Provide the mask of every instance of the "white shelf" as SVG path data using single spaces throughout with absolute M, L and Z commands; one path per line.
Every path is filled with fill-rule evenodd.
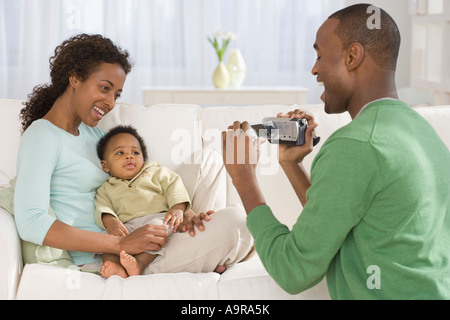
M 202 105 L 257 105 L 276 104 L 289 105 L 294 104 L 303 105 L 307 104 L 307 99 L 308 89 L 300 87 L 244 87 L 236 89 L 216 89 L 212 87 L 143 87 L 144 101 L 144 105 L 149 106 L 162 103 L 182 103 Z

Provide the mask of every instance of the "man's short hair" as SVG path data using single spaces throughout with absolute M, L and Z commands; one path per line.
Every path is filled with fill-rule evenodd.
M 348 49 L 350 45 L 356 42 L 361 44 L 369 55 L 379 67 L 395 71 L 400 48 L 401 38 L 399 30 L 397 25 L 391 16 L 384 10 L 368 4 L 358 4 L 343 9 L 330 16 L 329 19 L 335 19 L 339 20 L 339 24 L 335 31 L 335 33 L 340 39 L 344 49 Z M 380 15 L 379 28 L 369 28 L 368 22 L 373 14 L 369 7 L 380 9 Z

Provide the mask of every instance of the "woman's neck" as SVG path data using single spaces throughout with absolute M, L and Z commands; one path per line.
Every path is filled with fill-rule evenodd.
M 64 94 L 55 101 L 52 107 L 49 111 L 43 118 L 58 127 L 75 136 L 79 136 L 79 132 L 78 128 L 81 122 L 76 116 L 71 107 L 70 100 Z

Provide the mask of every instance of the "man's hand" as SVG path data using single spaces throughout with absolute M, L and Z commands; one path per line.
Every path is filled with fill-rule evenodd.
M 222 132 L 223 159 L 225 167 L 230 176 L 235 187 L 241 199 L 247 214 L 251 212 L 255 207 L 266 204 L 259 186 L 256 176 L 256 169 L 259 158 L 260 146 L 266 139 L 254 139 L 251 130 L 251 125 L 247 122 L 241 123 L 237 121 L 230 126 L 226 132 Z
M 284 115 L 280 112 L 276 117 L 285 118 L 289 118 L 306 119 L 308 122 L 308 127 L 305 133 L 305 144 L 301 146 L 279 145 L 279 163 L 282 164 L 285 162 L 301 163 L 307 155 L 313 151 L 313 140 L 315 136 L 315 130 L 318 125 L 314 120 L 314 118 L 312 114 L 302 110 L 297 109 Z

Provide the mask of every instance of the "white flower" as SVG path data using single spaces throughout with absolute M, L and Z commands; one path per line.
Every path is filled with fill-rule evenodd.
M 208 37 L 208 41 L 212 44 L 218 56 L 220 62 L 221 60 L 222 62 L 223 56 L 230 42 L 231 41 L 237 39 L 237 34 L 228 31 L 228 32 L 217 31 L 217 32 L 212 33 L 210 37 Z M 221 45 L 219 45 L 218 39 L 221 39 Z

